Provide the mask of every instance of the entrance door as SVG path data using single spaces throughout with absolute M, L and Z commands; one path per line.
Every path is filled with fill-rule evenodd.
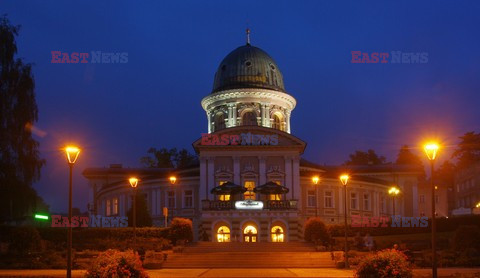
M 244 240 L 242 241 L 247 242 L 253 243 L 257 242 L 257 238 L 258 234 L 257 235 L 257 230 L 254 226 L 248 225 L 244 230 L 243 236 L 244 238 Z

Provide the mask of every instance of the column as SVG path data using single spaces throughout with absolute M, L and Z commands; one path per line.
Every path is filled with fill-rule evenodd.
M 294 199 L 292 184 L 292 161 L 291 157 L 287 156 L 284 157 L 285 163 L 285 185 L 288 189 L 289 188 L 293 200 L 293 197 Z
M 208 128 L 208 133 L 211 133 L 212 132 L 212 128 L 211 128 L 212 126 L 211 122 L 210 111 L 207 111 L 206 114 L 207 114 Z
M 238 157 L 233 157 L 234 166 L 233 167 L 234 176 L 234 180 L 233 182 L 238 185 L 241 185 L 240 174 L 240 158 Z
M 290 110 L 286 110 L 285 113 L 286 119 L 285 117 L 286 127 L 286 131 L 287 133 L 291 133 L 290 124 L 290 118 L 291 112 Z
M 207 160 L 205 157 L 201 156 L 200 159 L 200 181 L 199 196 L 199 200 L 206 200 L 207 198 L 207 193 L 206 195 L 207 189 Z
M 237 126 L 237 105 L 235 102 L 233 105 L 232 119 L 233 121 L 231 127 Z
M 261 126 L 265 126 L 265 105 L 266 104 L 262 103 L 260 105 L 261 123 L 260 121 L 261 125 Z
M 264 157 L 259 157 L 259 185 L 262 185 L 266 183 L 266 158 Z
M 293 179 L 292 194 L 292 198 L 294 199 L 298 199 L 300 203 L 301 199 L 300 184 L 299 164 L 300 158 L 297 156 L 292 159 L 293 166 L 292 164 L 293 172 Z
M 270 104 L 268 103 L 266 104 L 265 105 L 265 127 L 271 127 L 270 116 Z
M 227 104 L 228 108 L 228 121 L 226 127 L 232 127 L 233 125 L 233 104 L 231 103 L 229 103 Z
M 207 171 L 208 176 L 207 183 L 207 191 L 206 189 L 207 198 L 207 200 L 210 193 L 210 190 L 215 186 L 214 169 L 214 162 L 215 158 L 214 157 L 210 157 L 208 158 Z

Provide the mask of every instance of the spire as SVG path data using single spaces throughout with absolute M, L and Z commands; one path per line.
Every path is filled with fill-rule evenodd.
M 246 30 L 246 40 L 247 40 L 246 44 L 249 45 L 250 45 L 250 30 L 248 27 Z

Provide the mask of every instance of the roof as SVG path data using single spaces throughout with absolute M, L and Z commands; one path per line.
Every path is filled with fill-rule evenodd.
M 215 75 L 214 83 L 212 93 L 224 90 L 244 88 L 259 88 L 270 89 L 285 92 L 283 77 L 276 63 L 266 52 L 259 48 L 248 44 L 238 47 L 227 55 L 220 64 Z

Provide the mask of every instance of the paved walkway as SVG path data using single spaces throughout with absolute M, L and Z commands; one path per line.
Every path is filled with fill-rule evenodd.
M 148 270 L 150 277 L 333 277 L 353 277 L 353 270 L 346 270 L 327 268 L 298 268 L 254 269 L 238 269 L 232 268 L 230 269 L 170 269 Z M 66 270 L 0 270 L 0 277 L 65 277 Z M 439 277 L 465 277 L 480 278 L 480 268 L 443 268 L 438 270 Z M 431 277 L 431 269 L 414 269 L 414 277 Z M 81 277 L 85 274 L 85 270 L 75 270 L 71 273 L 73 277 Z

